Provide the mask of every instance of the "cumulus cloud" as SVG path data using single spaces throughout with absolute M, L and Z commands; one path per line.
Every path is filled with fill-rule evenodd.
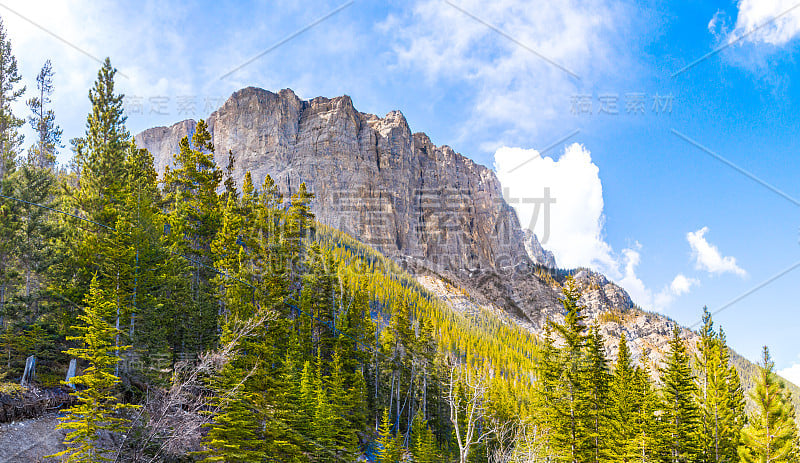
M 695 286 L 699 284 L 699 280 L 692 278 L 688 278 L 682 274 L 677 274 L 670 285 L 670 290 L 674 295 L 679 296 L 685 294 L 689 292 L 692 286 Z
M 604 214 L 603 190 L 598 168 L 592 161 L 590 152 L 582 145 L 576 143 L 567 147 L 558 160 L 545 156 L 533 149 L 502 147 L 496 151 L 494 164 L 497 175 L 506 192 L 506 199 L 517 211 L 521 226 L 535 232 L 544 246 L 554 252 L 557 262 L 565 268 L 584 266 L 597 268 L 607 273 L 618 273 L 618 266 L 611 247 L 603 239 Z M 544 202 L 549 188 L 549 196 L 556 201 L 548 206 Z M 549 206 L 549 218 L 546 213 Z
M 542 155 L 535 149 L 501 147 L 496 151 L 494 165 L 496 173 L 503 187 L 507 202 L 515 208 L 522 227 L 530 229 L 539 237 L 543 246 L 553 252 L 559 265 L 565 268 L 588 267 L 605 274 L 625 289 L 636 303 L 643 307 L 656 310 L 665 310 L 675 298 L 689 292 L 700 281 L 679 274 L 658 293 L 652 291 L 636 273 L 642 257 L 642 245 L 638 242 L 618 253 L 605 241 L 603 233 L 605 222 L 603 192 L 598 166 L 592 161 L 591 154 L 583 145 L 574 143 L 566 147 L 558 159 Z M 555 202 L 546 205 L 548 195 Z
M 653 301 L 652 292 L 637 275 L 636 271 L 641 259 L 641 245 L 637 242 L 633 248 L 627 248 L 622 251 L 624 272 L 622 277 L 617 281 L 629 294 L 633 300 L 641 306 L 651 308 L 653 307 Z
M 694 286 L 698 286 L 701 282 L 697 279 L 688 277 L 679 272 L 674 278 L 671 283 L 662 289 L 659 293 L 655 295 L 653 302 L 653 306 L 656 310 L 663 311 L 667 309 L 672 304 L 676 298 L 685 294 L 689 293 Z
M 795 0 L 739 0 L 737 19 L 733 29 L 727 36 L 728 41 L 735 41 L 742 37 L 741 41 L 756 44 L 760 43 L 776 46 L 783 46 L 797 37 L 800 32 L 800 10 Z M 711 21 L 718 25 L 720 19 L 717 13 Z
M 711 274 L 717 274 L 732 273 L 742 277 L 746 276 L 746 271 L 738 266 L 735 258 L 731 256 L 727 256 L 723 257 L 717 247 L 706 240 L 705 235 L 708 231 L 708 227 L 704 227 L 696 231 L 687 233 L 686 238 L 692 250 L 692 255 L 695 261 L 695 267 L 700 270 L 704 270 Z

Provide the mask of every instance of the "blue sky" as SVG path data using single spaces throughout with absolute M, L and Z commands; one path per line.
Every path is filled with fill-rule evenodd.
M 300 2 L 140 2 L 136 7 L 89 1 L 58 2 L 12 1 L 0 3 L 0 9 L 29 88 L 44 59 L 52 59 L 56 74 L 55 111 L 68 139 L 81 134 L 89 107 L 87 93 L 99 65 L 96 59 L 110 56 L 120 72 L 119 87 L 128 97 L 130 131 L 206 116 L 234 91 L 249 84 L 275 91 L 289 87 L 305 98 L 350 94 L 358 110 L 382 115 L 394 109 L 402 110 L 414 131 L 426 131 L 436 144 L 445 144 L 481 163 L 494 168 L 512 196 L 539 195 L 543 186 L 556 190 L 550 246 L 560 263 L 597 267 L 625 286 L 637 302 L 690 326 L 698 320 L 703 306 L 717 310 L 800 261 L 800 207 L 794 199 L 800 198 L 798 150 L 800 78 L 796 61 L 800 31 L 800 9 L 787 0 L 762 0 L 629 3 L 600 0 L 545 2 L 506 0 L 484 3 L 474 0 L 354 1 Z M 800 383 L 800 355 L 797 287 L 800 269 L 795 269 L 724 309 L 715 318 L 726 329 L 730 343 L 743 355 L 756 360 L 762 343 L 771 346 L 778 368 Z M 526 166 L 510 175 L 509 166 L 533 158 Z M 677 71 L 722 47 L 684 72 Z M 64 148 L 62 162 L 71 154 Z

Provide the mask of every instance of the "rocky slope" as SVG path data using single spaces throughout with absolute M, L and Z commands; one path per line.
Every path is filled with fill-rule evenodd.
M 257 186 L 269 173 L 286 195 L 293 193 L 303 181 L 316 196 L 311 208 L 321 222 L 348 233 L 394 259 L 414 273 L 455 284 L 470 293 L 470 302 L 503 310 L 532 330 L 540 330 L 548 318 L 560 319 L 559 283 L 565 272 L 557 270 L 554 256 L 543 249 L 533 233 L 524 234 L 513 209 L 503 200 L 501 185 L 492 171 L 444 146 L 435 146 L 425 133 L 413 133 L 401 112 L 395 110 L 382 117 L 357 111 L 348 96 L 302 100 L 288 88 L 277 93 L 251 87 L 236 92 L 206 120 L 212 135 L 218 164 L 224 167 L 230 150 L 236 157 L 235 176 L 240 185 L 245 172 L 250 171 Z M 675 321 L 637 309 L 626 292 L 601 275 L 584 270 L 574 273 L 589 312 L 607 337 L 610 354 L 616 354 L 616 339 L 625 331 L 636 355 L 646 364 L 660 363 Z M 135 136 L 138 145 L 151 151 L 160 172 L 169 164 L 181 138 L 192 134 L 196 122 L 189 120 L 167 127 L 152 128 Z M 452 302 L 438 285 L 431 289 Z M 684 328 L 683 335 L 689 340 L 696 335 Z
M 543 248 L 539 241 L 537 236 L 530 229 L 524 229 L 524 245 L 529 258 L 535 263 L 551 269 L 556 269 L 557 267 L 556 261 L 553 253 Z

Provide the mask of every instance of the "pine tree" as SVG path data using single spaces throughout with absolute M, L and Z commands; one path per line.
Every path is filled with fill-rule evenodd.
M 587 421 L 585 425 L 587 429 L 587 450 L 588 461 L 596 463 L 607 461 L 609 448 L 608 441 L 609 413 L 608 409 L 610 376 L 608 372 L 608 368 L 603 339 L 595 325 L 591 330 L 588 338 L 587 353 L 587 376 L 586 380 L 588 387 L 586 404 L 587 414 Z
M 270 455 L 263 433 L 263 416 L 260 412 L 258 394 L 253 391 L 253 376 L 258 375 L 259 361 L 252 353 L 243 352 L 239 345 L 238 354 L 225 365 L 213 385 L 216 396 L 215 400 L 218 410 L 209 426 L 209 430 L 204 439 L 205 451 L 199 454 L 205 456 L 204 461 L 216 461 L 244 463 L 263 461 Z M 222 343 L 230 342 L 238 323 L 233 320 L 223 327 Z
M 640 396 L 638 398 L 636 389 L 632 387 L 636 378 L 636 369 L 632 361 L 630 349 L 628 348 L 626 334 L 622 333 L 619 342 L 619 348 L 609 391 L 610 403 L 609 415 L 611 419 L 609 423 L 609 435 L 610 439 L 609 452 L 609 460 L 617 462 L 630 462 L 636 460 L 637 452 L 635 441 L 637 433 L 637 425 L 636 421 Z
M 15 247 L 14 252 L 20 264 L 24 288 L 23 299 L 29 324 L 40 316 L 40 297 L 38 290 L 41 284 L 41 278 L 51 263 L 52 245 L 59 232 L 57 224 L 47 210 L 36 205 L 38 204 L 52 208 L 54 196 L 55 179 L 51 170 L 24 163 L 17 172 L 14 184 L 14 196 L 24 201 L 15 208 L 18 224 L 18 234 L 14 241 Z
M 28 163 L 40 168 L 51 168 L 55 166 L 57 149 L 62 147 L 61 142 L 62 129 L 55 122 L 55 115 L 53 110 L 48 107 L 52 101 L 51 96 L 54 90 L 53 81 L 54 74 L 50 60 L 47 60 L 36 78 L 37 84 L 37 95 L 28 100 L 27 104 L 33 114 L 27 119 L 36 133 L 36 141 L 29 151 L 29 158 Z
M 661 377 L 663 384 L 661 396 L 662 419 L 664 424 L 661 437 L 662 441 L 663 460 L 675 463 L 693 463 L 698 461 L 702 458 L 700 437 L 702 432 L 700 417 L 700 411 L 696 401 L 698 390 L 692 371 L 688 355 L 683 341 L 680 336 L 680 329 L 676 326 L 669 344 L 670 350 L 666 362 L 666 367 L 661 370 Z
M 72 300 L 81 300 L 90 281 L 99 270 L 100 274 L 99 282 L 104 289 L 117 291 L 120 283 L 116 270 L 117 264 L 108 253 L 116 225 L 124 208 L 125 159 L 130 147 L 130 135 L 125 126 L 126 119 L 122 106 L 123 95 L 115 93 L 115 70 L 107 57 L 89 94 L 92 109 L 87 118 L 85 137 L 72 140 L 78 174 L 78 188 L 70 191 L 70 208 L 86 221 L 63 217 L 70 231 L 67 257 L 59 272 L 58 291 Z M 74 315 L 67 313 L 61 316 L 67 320 Z M 111 281 L 106 280 L 106 275 L 115 275 Z
M 698 353 L 696 360 L 699 372 L 699 403 L 701 407 L 701 420 L 703 427 L 703 450 L 705 461 L 716 463 L 738 461 L 737 451 L 741 429 L 744 423 L 744 401 L 738 374 L 729 361 L 729 354 L 722 330 L 718 335 L 714 329 L 713 322 L 707 308 L 704 308 L 703 322 L 697 347 Z
M 182 280 L 189 283 L 180 290 L 190 303 L 184 305 L 176 311 L 171 343 L 175 352 L 192 355 L 212 345 L 216 337 L 219 307 L 215 298 L 219 288 L 211 280 L 217 275 L 213 270 L 214 257 L 211 246 L 220 227 L 221 217 L 217 190 L 222 178 L 222 171 L 215 165 L 213 156 L 214 150 L 207 124 L 202 119 L 197 125 L 191 141 L 186 136 L 181 140 L 179 152 L 174 156 L 174 168 L 166 170 L 164 176 L 165 194 L 170 210 L 168 214 L 169 234 L 168 240 L 171 252 L 182 257 L 175 270 Z
M 379 430 L 379 436 L 376 444 L 377 448 L 376 459 L 376 463 L 397 463 L 401 460 L 402 448 L 397 439 L 392 432 L 390 413 L 388 409 L 384 409 L 383 416 Z
M 18 118 L 13 112 L 12 106 L 25 91 L 25 86 L 18 85 L 22 78 L 18 71 L 17 61 L 11 50 L 11 44 L 4 24 L 0 19 L 0 193 L 7 192 L 7 184 L 10 174 L 14 172 L 16 158 L 23 141 L 23 138 L 18 129 L 24 124 L 24 119 Z
M 75 194 L 77 205 L 85 218 L 104 225 L 115 224 L 121 208 L 123 196 L 123 184 L 125 177 L 124 161 L 130 145 L 130 134 L 125 127 L 126 117 L 123 111 L 123 101 L 124 95 L 115 93 L 115 70 L 107 57 L 99 71 L 94 86 L 88 94 L 93 108 L 87 118 L 86 131 L 84 137 L 72 140 L 76 161 L 80 170 L 80 188 Z M 93 232 L 106 232 L 101 227 Z
M 631 388 L 635 397 L 634 426 L 635 432 L 628 458 L 622 461 L 644 463 L 655 462 L 659 461 L 661 429 L 661 422 L 657 420 L 656 414 L 659 413 L 659 398 L 651 383 L 650 374 L 646 368 L 636 368 Z
M 587 402 L 590 386 L 587 382 L 588 368 L 586 358 L 587 336 L 585 332 L 585 317 L 581 314 L 582 307 L 579 303 L 580 295 L 571 279 L 566 282 L 563 292 L 562 304 L 566 312 L 564 322 L 560 324 L 550 323 L 563 342 L 563 347 L 559 349 L 557 364 L 550 367 L 557 370 L 550 372 L 550 397 L 546 406 L 550 407 L 551 445 L 555 454 L 564 461 L 574 463 L 591 460 L 590 452 L 587 446 L 589 435 L 587 428 L 588 418 Z
M 71 381 L 78 388 L 73 394 L 79 403 L 68 409 L 57 428 L 68 430 L 65 440 L 67 449 L 54 455 L 68 462 L 87 462 L 112 461 L 96 443 L 100 431 L 123 431 L 126 420 L 118 414 L 135 406 L 118 402 L 114 394 L 114 388 L 121 381 L 114 374 L 114 370 L 120 358 L 115 352 L 126 350 L 127 346 L 115 346 L 114 341 L 119 332 L 107 320 L 112 317 L 115 310 L 114 303 L 106 292 L 102 290 L 96 276 L 92 281 L 85 303 L 84 313 L 77 318 L 84 323 L 73 328 L 81 335 L 68 337 L 68 340 L 79 341 L 81 347 L 69 349 L 65 353 L 88 363 L 82 375 L 74 377 Z
M 19 153 L 19 149 L 23 141 L 19 128 L 24 124 L 24 120 L 17 117 L 13 111 L 13 105 L 24 92 L 26 87 L 19 85 L 21 78 L 18 72 L 17 61 L 11 50 L 11 44 L 2 20 L 0 20 L 0 194 L 9 195 L 14 187 L 15 160 Z M 0 199 L 0 236 L 4 237 L 0 241 L 0 323 L 6 335 L 11 335 L 8 331 L 8 319 L 12 312 L 8 304 L 13 279 L 17 270 L 12 264 L 20 222 L 17 217 L 17 205 L 5 199 Z
M 757 379 L 756 390 L 750 395 L 756 404 L 756 414 L 752 416 L 749 423 L 742 431 L 742 443 L 738 451 L 741 461 L 745 463 L 764 463 L 797 462 L 798 452 L 797 444 L 798 440 L 797 430 L 794 418 L 794 407 L 783 383 L 774 372 L 774 364 L 771 359 L 768 348 L 764 346 L 763 355 Z
M 435 463 L 438 452 L 435 437 L 429 428 L 427 421 L 423 418 L 422 414 L 418 411 L 414 418 L 412 427 L 413 429 L 413 438 L 411 447 L 414 463 Z

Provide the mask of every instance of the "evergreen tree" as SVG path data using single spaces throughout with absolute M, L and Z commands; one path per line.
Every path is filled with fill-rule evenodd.
M 20 85 L 21 76 L 19 75 L 17 61 L 11 50 L 11 44 L 4 24 L 0 19 L 0 194 L 9 195 L 13 190 L 13 177 L 16 167 L 15 160 L 19 153 L 19 149 L 23 141 L 19 129 L 25 121 L 14 114 L 12 106 L 25 91 L 25 87 Z M 13 260 L 20 223 L 17 216 L 17 205 L 5 199 L 0 199 L 0 236 L 4 237 L 0 241 L 0 323 L 4 329 L 4 334 L 10 335 L 7 329 L 12 311 L 9 305 L 11 287 L 16 271 Z
M 213 270 L 214 258 L 211 246 L 220 227 L 221 217 L 217 190 L 222 178 L 222 171 L 215 165 L 213 156 L 214 150 L 207 124 L 202 119 L 197 125 L 191 141 L 186 136 L 181 140 L 179 152 L 174 156 L 174 168 L 166 170 L 164 175 L 165 195 L 169 205 L 168 221 L 169 227 L 169 248 L 172 253 L 182 257 L 174 271 L 180 280 L 189 282 L 178 290 L 191 302 L 176 308 L 171 343 L 175 352 L 192 355 L 212 345 L 216 336 L 219 307 L 215 298 L 219 288 L 211 280 L 217 275 Z
M 82 299 L 91 279 L 99 272 L 98 282 L 107 291 L 119 292 L 121 275 L 117 273 L 119 263 L 108 252 L 115 249 L 108 245 L 115 240 L 113 229 L 117 224 L 124 206 L 125 159 L 130 147 L 130 135 L 126 128 L 122 105 L 123 95 L 115 93 L 115 71 L 107 57 L 89 94 L 92 109 L 87 118 L 85 137 L 72 140 L 78 174 L 78 188 L 70 191 L 70 208 L 86 221 L 63 217 L 69 230 L 66 258 L 58 267 L 57 290 L 71 300 Z M 64 313 L 61 318 L 68 321 L 74 314 Z M 106 279 L 109 274 L 114 276 L 111 280 Z M 114 324 L 119 328 L 119 319 Z
M 549 372 L 549 396 L 546 401 L 549 408 L 551 431 L 550 439 L 553 452 L 563 461 L 574 463 L 592 460 L 590 449 L 586 446 L 589 439 L 587 402 L 590 386 L 587 381 L 589 371 L 586 359 L 587 336 L 585 332 L 585 316 L 581 314 L 582 307 L 579 303 L 580 294 L 571 279 L 566 282 L 563 292 L 562 304 L 566 312 L 563 324 L 550 323 L 554 330 L 560 337 L 564 345 L 559 350 L 556 364 L 549 367 L 555 370 Z
M 5 26 L 0 19 L 0 193 L 8 193 L 7 184 L 9 177 L 14 171 L 16 159 L 23 141 L 23 138 L 18 129 L 24 124 L 24 120 L 16 116 L 13 112 L 12 106 L 25 91 L 25 86 L 18 85 L 22 78 L 19 72 L 16 58 L 13 54 Z
M 382 421 L 378 432 L 379 436 L 376 444 L 377 448 L 376 459 L 376 463 L 397 463 L 401 460 L 402 452 L 402 447 L 399 442 L 392 432 L 390 413 L 388 409 L 384 409 Z
M 213 417 L 213 421 L 208 425 L 209 430 L 203 441 L 207 450 L 200 453 L 206 457 L 204 461 L 214 461 L 246 463 L 264 461 L 269 455 L 267 443 L 264 438 L 262 416 L 258 408 L 259 397 L 253 390 L 252 377 L 259 367 L 257 359 L 245 352 L 228 362 L 214 382 L 213 387 L 217 395 L 215 402 L 219 410 Z M 232 321 L 225 326 L 222 338 L 223 343 L 231 341 L 237 322 Z
M 661 371 L 661 378 L 663 385 L 661 392 L 661 402 L 663 426 L 661 437 L 662 458 L 665 462 L 682 463 L 694 463 L 702 459 L 700 410 L 696 402 L 698 391 L 692 371 L 685 344 L 680 336 L 680 329 L 676 326 L 670 344 L 670 349 L 666 361 L 666 366 Z
M 52 101 L 51 96 L 54 90 L 53 81 L 54 74 L 50 60 L 47 60 L 36 78 L 37 84 L 37 95 L 28 100 L 27 104 L 32 113 L 28 120 L 36 134 L 36 141 L 29 151 L 29 159 L 28 163 L 40 168 L 51 168 L 55 166 L 57 149 L 62 147 L 61 142 L 62 129 L 55 122 L 55 115 L 53 110 L 48 107 Z
M 716 334 L 708 308 L 704 308 L 703 322 L 697 347 L 698 353 L 696 360 L 699 372 L 699 403 L 701 407 L 701 421 L 703 426 L 702 441 L 705 461 L 716 463 L 738 461 L 737 451 L 741 429 L 744 423 L 744 401 L 738 374 L 730 363 L 728 349 L 722 332 Z
M 414 463 L 435 463 L 438 453 L 435 437 L 429 428 L 427 421 L 423 418 L 421 413 L 418 411 L 413 420 L 413 438 L 411 446 Z
M 42 277 L 51 263 L 53 241 L 58 237 L 59 229 L 50 212 L 36 204 L 52 208 L 55 179 L 51 170 L 37 167 L 26 162 L 17 172 L 14 184 L 14 196 L 24 201 L 15 207 L 18 223 L 18 234 L 14 240 L 15 250 L 21 269 L 24 290 L 22 298 L 24 304 L 27 321 L 31 323 L 40 316 L 40 295 L 38 290 L 42 282 Z
M 634 414 L 634 426 L 635 432 L 629 457 L 621 461 L 644 463 L 655 462 L 659 461 L 661 428 L 661 423 L 656 416 L 659 411 L 659 398 L 651 382 L 650 374 L 646 368 L 636 368 L 631 388 L 636 399 L 636 406 Z
M 119 332 L 108 321 L 114 314 L 114 303 L 106 292 L 102 290 L 96 276 L 92 281 L 85 303 L 84 313 L 77 318 L 84 323 L 73 328 L 81 335 L 68 337 L 69 340 L 79 341 L 80 347 L 69 349 L 65 353 L 88 363 L 82 374 L 71 379 L 71 383 L 78 387 L 73 394 L 79 403 L 68 409 L 57 428 L 68 430 L 65 440 L 67 449 L 54 455 L 70 462 L 85 462 L 112 461 L 97 445 L 98 433 L 102 431 L 123 431 L 126 420 L 118 414 L 135 406 L 119 402 L 114 395 L 114 389 L 120 380 L 113 372 L 120 358 L 115 352 L 125 350 L 127 346 L 115 346 L 114 340 Z
M 609 399 L 609 389 L 610 377 L 605 352 L 603 339 L 597 326 L 593 326 L 588 337 L 587 354 L 587 376 L 586 380 L 588 388 L 586 401 L 587 419 L 586 425 L 587 433 L 587 451 L 588 461 L 596 463 L 608 461 L 609 417 L 608 405 Z
M 613 374 L 611 379 L 609 395 L 610 401 L 609 420 L 609 460 L 617 462 L 631 462 L 637 459 L 636 439 L 637 431 L 637 415 L 640 405 L 640 399 L 635 388 L 636 372 L 627 343 L 627 336 L 623 332 L 620 338 L 618 352 Z
M 774 366 L 766 345 L 763 350 L 762 364 L 758 373 L 756 389 L 751 395 L 756 404 L 756 414 L 752 416 L 749 423 L 742 431 L 742 442 L 738 452 L 742 462 L 747 463 L 763 463 L 796 462 L 798 457 L 798 438 L 793 405 L 783 383 L 774 372 Z

